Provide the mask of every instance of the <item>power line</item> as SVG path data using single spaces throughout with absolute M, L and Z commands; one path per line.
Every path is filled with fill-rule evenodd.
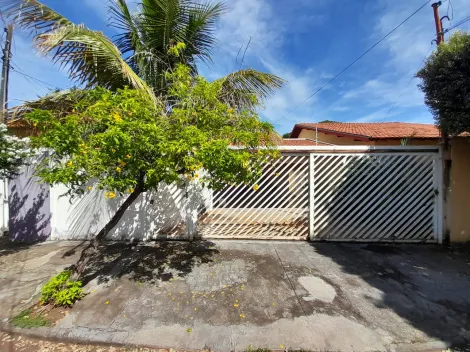
M 411 83 L 414 80 L 415 76 L 414 74 L 412 77 L 403 89 L 396 100 L 392 105 L 386 115 L 385 118 L 387 118 L 390 113 L 394 107 L 395 107 L 399 100 L 403 95 L 406 90 L 406 89 Z M 416 71 L 420 71 L 419 70 L 425 62 L 433 46 L 433 44 L 431 44 L 424 58 L 420 64 Z
M 239 70 L 241 70 L 243 65 L 246 53 L 247 50 L 251 42 L 252 39 L 251 35 L 249 39 L 249 40 L 245 48 L 243 55 L 241 59 L 240 67 Z
M 29 81 L 28 78 L 33 80 L 44 84 L 49 86 L 53 88 L 57 88 L 51 84 L 48 83 L 32 76 L 25 73 L 18 68 L 12 67 L 11 68 L 12 70 L 17 73 L 23 76 Z
M 470 21 L 470 16 L 460 21 L 456 24 L 445 30 L 444 33 L 446 33 L 456 28 L 457 27 L 458 27 L 467 22 Z
M 24 76 L 24 79 L 32 86 L 36 89 L 39 90 L 46 90 L 46 88 L 39 86 L 38 83 L 37 83 L 26 76 Z M 17 73 L 21 74 L 20 72 L 16 71 Z M 13 68 L 12 69 L 13 71 Z
M 57 87 L 49 83 L 39 79 L 27 74 L 19 68 L 17 67 L 11 67 L 12 70 L 19 74 L 34 80 L 40 82 L 53 88 L 57 88 Z
M 281 119 L 289 115 L 298 108 L 313 97 L 324 89 L 328 85 L 365 56 L 367 54 L 388 37 L 393 33 L 411 18 L 422 9 L 432 1 L 428 0 L 420 7 L 399 24 L 395 27 L 378 41 L 368 49 L 356 59 L 337 74 L 327 82 L 320 87 L 316 91 L 303 101 L 290 111 L 278 119 L 273 122 L 274 123 Z
M 454 18 L 454 11 L 453 6 L 451 0 L 448 0 L 447 15 L 448 18 L 450 18 L 449 21 L 451 25 Z M 451 17 L 449 17 L 449 9 L 451 9 Z

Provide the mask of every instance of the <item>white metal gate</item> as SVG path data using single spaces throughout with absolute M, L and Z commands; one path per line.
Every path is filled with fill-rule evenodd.
M 199 220 L 200 233 L 205 237 L 216 238 L 245 238 L 268 239 L 307 239 L 308 235 L 309 175 L 309 158 L 308 154 L 297 155 L 293 154 L 283 154 L 281 157 L 264 165 L 262 177 L 253 184 L 249 186 L 241 184 L 236 186 L 229 186 L 222 190 L 213 194 L 213 209 L 206 212 Z
M 219 192 L 214 193 L 212 209 L 208 209 L 199 221 L 200 234 L 204 237 L 221 238 L 284 239 L 341 241 L 442 242 L 442 218 L 441 163 L 439 149 L 427 147 L 417 148 L 384 147 L 373 149 L 365 147 L 317 147 L 315 151 L 291 153 L 284 152 L 281 158 L 264 166 L 263 176 L 253 185 L 230 186 Z
M 368 241 L 437 242 L 440 224 L 438 206 L 440 160 L 437 153 L 423 152 L 408 152 L 406 153 L 352 154 L 311 154 L 311 208 L 310 235 L 312 240 Z

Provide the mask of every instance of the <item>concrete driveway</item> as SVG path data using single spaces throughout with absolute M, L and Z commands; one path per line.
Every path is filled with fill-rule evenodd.
M 196 349 L 208 348 L 219 351 L 246 350 L 250 345 L 254 348 L 359 351 L 413 350 L 420 351 L 470 342 L 470 257 L 467 253 L 429 245 L 410 245 L 392 246 L 294 242 L 217 241 L 188 243 L 167 242 L 138 246 L 116 244 L 108 246 L 100 259 L 92 264 L 85 278 L 89 294 L 80 302 L 55 327 L 35 329 L 34 334 L 79 340 L 139 344 L 151 346 Z M 80 247 L 70 241 L 15 249 L 0 250 L 0 318 L 8 328 L 6 320 L 35 300 L 40 287 L 47 278 L 75 261 L 80 253 Z

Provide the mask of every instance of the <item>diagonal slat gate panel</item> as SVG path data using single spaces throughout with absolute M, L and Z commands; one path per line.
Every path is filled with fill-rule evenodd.
M 438 148 L 404 148 L 396 152 L 385 147 L 385 151 L 370 150 L 366 152 L 347 152 L 330 147 L 318 152 L 294 153 L 284 153 L 276 160 L 262 163 L 263 175 L 252 185 L 240 184 L 226 187 L 221 191 L 213 192 L 211 209 L 201 209 L 198 226 L 200 235 L 209 238 L 281 239 L 341 241 L 441 242 L 440 213 L 442 195 L 438 196 L 440 188 L 440 156 Z
M 311 205 L 311 240 L 346 241 L 391 241 L 414 242 L 436 242 L 438 238 L 436 220 L 438 215 L 437 206 L 437 176 L 439 159 L 436 153 L 409 153 L 348 154 L 344 153 L 330 154 L 311 154 L 312 176 Z
M 230 186 L 219 192 L 214 192 L 213 209 L 206 210 L 199 220 L 199 231 L 202 236 L 208 238 L 236 238 L 259 239 L 281 239 L 306 240 L 308 236 L 309 190 L 309 154 L 284 154 L 273 162 L 265 164 L 263 175 L 252 185 L 244 185 Z M 255 190 L 255 184 L 259 187 Z

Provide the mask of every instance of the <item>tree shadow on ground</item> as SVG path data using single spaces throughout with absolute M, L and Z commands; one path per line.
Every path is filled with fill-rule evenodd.
M 124 243 L 115 243 L 103 245 L 99 250 L 99 254 L 93 257 L 88 264 L 83 276 L 82 283 L 86 284 L 92 280 L 96 279 L 99 284 L 107 282 L 114 279 L 118 279 L 125 276 L 130 280 L 141 282 L 154 283 L 158 281 L 169 281 L 177 277 L 183 277 L 190 273 L 195 266 L 211 262 L 218 251 L 215 247 L 214 243 L 208 241 L 180 242 L 157 242 L 140 244 Z
M 5 256 L 29 249 L 33 244 L 31 243 L 16 242 L 11 240 L 8 236 L 0 236 L 0 257 Z
M 470 256 L 467 248 L 447 248 L 443 246 L 429 245 L 344 244 L 322 243 L 310 243 L 317 253 L 330 258 L 341 267 L 342 272 L 358 277 L 372 287 L 380 291 L 380 298 L 370 296 L 367 292 L 361 291 L 356 292 L 378 307 L 385 310 L 391 310 L 415 328 L 429 336 L 456 346 L 470 346 Z

